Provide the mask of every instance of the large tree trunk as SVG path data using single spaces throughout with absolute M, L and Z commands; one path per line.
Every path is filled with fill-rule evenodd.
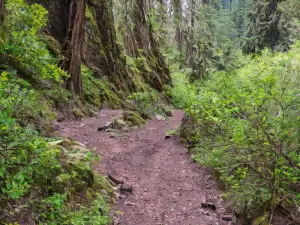
M 195 26 L 195 0 L 190 0 L 189 4 L 190 10 L 190 26 L 188 36 L 186 52 L 187 64 L 190 67 L 194 69 L 195 65 Z
M 62 54 L 64 58 L 61 64 L 61 68 L 68 72 L 70 76 L 66 83 L 67 89 L 78 94 L 80 96 L 82 96 L 82 83 L 81 72 L 82 56 L 84 40 L 85 13 L 86 7 L 86 0 L 53 0 L 49 1 L 41 0 L 28 0 L 29 2 L 34 3 L 38 3 L 42 5 L 49 11 L 47 32 L 51 35 L 63 46 L 62 50 Z
M 129 92 L 135 91 L 137 88 L 134 83 L 130 78 L 129 72 L 126 68 L 126 62 L 124 57 L 121 57 L 121 50 L 117 43 L 116 33 L 114 25 L 114 20 L 112 10 L 112 0 L 98 0 L 96 1 L 88 1 L 86 32 L 86 60 L 88 65 L 93 68 L 97 71 L 99 76 L 107 76 L 111 82 L 115 85 L 117 89 Z
M 29 1 L 42 4 L 49 12 L 49 23 L 47 29 L 48 33 L 50 34 L 63 45 L 63 55 L 65 59 L 62 66 L 66 70 L 75 75 L 68 85 L 70 89 L 74 88 L 77 93 L 81 94 L 80 73 L 80 67 L 81 61 L 96 71 L 98 76 L 105 77 L 112 83 L 115 88 L 113 91 L 123 98 L 134 91 L 143 91 L 147 83 L 154 88 L 161 91 L 166 83 L 170 83 L 169 71 L 159 50 L 153 37 L 151 28 L 146 20 L 146 15 L 142 6 L 135 5 L 141 1 L 123 0 L 134 5 L 135 12 L 130 12 L 124 25 L 128 26 L 125 30 L 130 30 L 131 32 L 125 34 L 124 40 L 128 56 L 139 58 L 144 57 L 149 65 L 149 67 L 139 68 L 141 73 L 137 73 L 130 70 L 126 64 L 126 58 L 117 42 L 112 6 L 112 0 L 53 0 L 49 1 L 41 0 L 27 0 Z M 84 13 L 86 21 L 84 25 Z M 135 29 L 131 30 L 132 24 Z M 84 26 L 85 32 L 82 29 Z
M 154 88 L 162 92 L 164 85 L 171 82 L 169 71 L 166 65 L 163 57 L 158 48 L 157 43 L 153 35 L 152 28 L 147 19 L 146 10 L 145 0 L 134 0 L 134 5 L 132 13 L 128 7 L 127 9 L 130 13 L 126 15 L 125 20 L 126 33 L 124 41 L 125 45 L 126 52 L 129 56 L 137 58 L 144 57 L 147 61 L 148 66 L 150 67 L 151 71 L 145 67 L 144 68 L 140 68 L 143 76 L 144 80 Z M 131 21 L 134 23 L 133 30 L 130 29 L 130 24 L 127 24 Z M 133 3 L 127 0 L 125 2 L 125 7 Z
M 182 4 L 181 0 L 173 0 L 172 4 L 173 6 L 173 19 L 175 26 L 176 33 L 175 34 L 175 40 L 177 47 L 178 50 L 181 54 L 183 51 L 183 39 L 182 22 Z
M 273 50 L 276 48 L 283 50 L 288 50 L 290 43 L 290 39 L 287 24 L 281 22 L 281 18 L 282 14 L 278 8 L 279 3 L 283 0 L 272 0 L 268 1 L 254 0 L 253 8 L 253 12 L 251 14 L 249 27 L 246 33 L 246 38 L 243 44 L 243 51 L 248 54 L 249 53 L 254 53 L 263 49 L 267 47 Z
M 4 17 L 4 0 L 0 0 L 0 25 L 3 21 Z
M 82 96 L 82 88 L 81 67 L 82 61 L 81 54 L 83 49 L 84 37 L 85 16 L 86 4 L 86 0 L 64 0 L 67 10 L 68 8 L 67 19 L 67 24 L 66 28 L 67 34 L 63 48 L 63 51 L 66 58 L 62 63 L 61 68 L 69 72 L 70 76 L 67 82 L 67 89 L 76 93 L 80 96 Z

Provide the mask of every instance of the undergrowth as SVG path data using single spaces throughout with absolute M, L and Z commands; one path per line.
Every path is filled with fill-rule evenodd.
M 215 168 L 220 173 L 220 178 L 224 185 L 226 192 L 225 196 L 233 202 L 236 214 L 246 221 L 263 221 L 267 224 L 271 224 L 273 217 L 280 207 L 282 213 L 298 218 L 299 214 L 297 209 L 300 202 L 299 189 L 300 170 L 299 145 L 300 120 L 299 113 L 300 103 L 299 99 L 300 61 L 299 41 L 288 53 L 275 53 L 265 50 L 261 56 L 250 56 L 244 59 L 247 63 L 244 67 L 230 72 L 216 72 L 207 80 L 201 82 L 201 86 L 193 86 L 181 81 L 174 84 L 174 88 L 171 92 L 175 104 L 179 107 L 186 107 L 186 117 L 181 129 L 181 135 L 188 141 L 194 159 L 201 164 Z M 189 95 L 193 98 L 184 98 Z M 188 91 L 192 89 L 192 95 Z
M 164 95 L 153 90 L 149 90 L 151 91 L 138 92 L 131 94 L 133 95 L 128 96 L 127 100 L 136 112 L 137 111 L 144 119 L 148 119 L 152 117 L 151 116 L 157 115 L 170 116 L 171 112 L 171 110 L 169 106 L 166 98 L 164 98 Z
M 80 99 L 63 88 L 63 84 L 69 75 L 57 66 L 59 59 L 50 54 L 44 42 L 39 37 L 40 31 L 46 24 L 47 11 L 40 4 L 28 4 L 21 0 L 6 1 L 6 15 L 4 24 L 1 24 L 0 39 L 0 187 L 0 223 L 9 224 L 18 224 L 16 222 L 54 225 L 59 224 L 110 224 L 109 203 L 113 194 L 109 184 L 104 177 L 93 172 L 93 163 L 99 158 L 89 150 L 82 151 L 74 149 L 75 142 L 64 140 L 53 142 L 42 136 L 52 134 L 52 122 L 57 116 L 57 110 L 77 110 L 81 113 L 88 114 L 86 107 L 89 103 L 97 107 L 101 103 L 95 90 L 86 88 L 86 96 L 90 96 L 88 103 L 82 103 Z M 111 89 L 106 91 L 111 93 Z

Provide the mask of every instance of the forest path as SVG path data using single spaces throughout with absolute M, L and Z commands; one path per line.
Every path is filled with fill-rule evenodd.
M 102 110 L 97 116 L 84 119 L 80 121 L 67 121 L 60 123 L 60 127 L 59 134 L 65 137 L 69 137 L 77 140 L 85 144 L 90 148 L 96 148 L 98 153 L 102 158 L 101 162 L 95 167 L 99 171 L 123 179 L 126 183 L 133 184 L 133 192 L 124 199 L 118 200 L 117 210 L 124 212 L 119 217 L 121 225 L 225 225 L 230 223 L 220 219 L 222 210 L 220 197 L 221 193 L 217 188 L 217 184 L 209 177 L 210 171 L 205 168 L 201 168 L 190 160 L 190 156 L 187 150 L 177 137 L 173 137 L 169 139 L 165 139 L 166 131 L 180 127 L 183 111 L 173 111 L 173 116 L 163 120 L 153 119 L 147 124 L 138 129 L 125 133 L 117 137 L 112 138 L 110 133 L 102 131 L 97 131 L 97 128 L 103 126 L 115 116 L 117 116 L 122 111 L 106 110 Z M 218 210 L 214 210 L 200 207 L 205 201 L 214 203 Z

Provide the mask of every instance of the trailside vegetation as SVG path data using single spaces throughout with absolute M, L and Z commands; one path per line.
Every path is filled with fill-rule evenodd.
M 234 203 L 234 211 L 242 220 L 244 224 L 257 221 L 265 221 L 265 224 L 272 224 L 272 220 L 279 210 L 294 221 L 299 216 L 297 206 L 299 202 L 299 167 L 300 163 L 299 152 L 299 87 L 300 61 L 299 42 L 296 43 L 289 52 L 283 53 L 273 53 L 269 50 L 264 50 L 261 56 L 250 56 L 243 59 L 248 64 L 231 72 L 215 72 L 209 80 L 203 82 L 194 88 L 198 90 L 197 95 L 192 102 L 182 99 L 182 102 L 189 102 L 189 106 L 186 109 L 186 118 L 181 129 L 181 134 L 188 142 L 194 159 L 202 165 L 206 165 L 216 169 L 225 188 L 227 198 Z M 174 97 L 178 99 L 178 92 Z
M 126 111 L 112 122 L 118 122 L 125 128 L 143 124 L 152 116 L 172 115 L 167 103 L 186 112 L 179 134 L 185 139 L 194 160 L 215 170 L 224 188 L 225 194 L 241 224 L 270 225 L 279 216 L 288 218 L 290 224 L 299 224 L 300 184 L 299 131 L 300 31 L 300 5 L 298 0 L 97 0 L 46 1 L 42 0 L 0 0 L 0 223 L 9 224 L 112 224 L 110 203 L 114 202 L 114 193 L 103 175 L 94 172 L 93 167 L 98 158 L 94 151 L 75 141 L 56 137 L 54 129 L 57 120 L 74 119 L 95 115 L 95 111 L 104 107 L 134 110 Z

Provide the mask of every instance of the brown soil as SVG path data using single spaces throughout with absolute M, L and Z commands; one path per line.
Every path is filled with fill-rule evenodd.
M 102 160 L 96 167 L 97 170 L 102 172 L 124 180 L 127 184 L 133 184 L 133 190 L 132 194 L 128 194 L 126 198 L 118 201 L 117 210 L 123 212 L 118 215 L 121 225 L 216 225 L 226 225 L 231 223 L 221 219 L 223 209 L 220 197 L 221 193 L 217 188 L 216 182 L 209 177 L 211 174 L 210 170 L 201 167 L 190 160 L 190 156 L 187 150 L 177 137 L 173 137 L 169 139 L 165 139 L 166 131 L 178 128 L 180 124 L 183 113 L 182 111 L 174 111 L 173 116 L 165 120 L 159 120 L 155 118 L 146 125 L 138 129 L 112 137 L 112 133 L 101 131 L 97 131 L 97 128 L 102 126 L 113 117 L 119 114 L 121 111 L 103 110 L 96 117 L 83 119 L 82 121 L 67 121 L 60 123 L 60 135 L 78 140 L 85 144 L 90 148 L 96 148 L 98 154 L 102 156 Z M 201 207 L 201 203 L 210 202 L 215 204 L 217 210 L 210 209 Z M 208 184 L 210 189 L 206 189 Z

